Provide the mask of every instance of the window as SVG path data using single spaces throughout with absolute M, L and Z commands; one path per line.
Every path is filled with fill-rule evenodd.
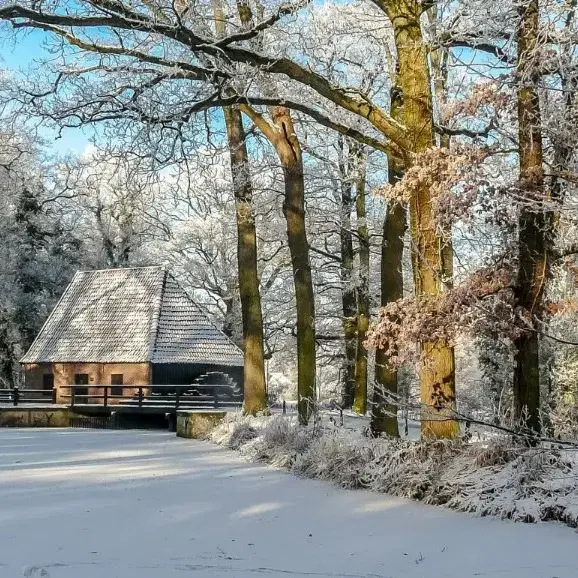
M 45 390 L 52 390 L 54 387 L 54 376 L 51 372 L 50 374 L 43 374 L 43 385 L 42 389 Z
M 75 374 L 75 385 L 88 385 L 89 381 L 89 377 L 88 374 Z
M 111 388 L 111 394 L 114 396 L 123 396 L 123 388 L 118 386 L 123 386 L 123 374 L 111 374 L 111 385 L 116 386 Z
M 74 391 L 77 403 L 88 403 L 88 387 L 76 387 Z M 88 374 L 75 374 L 75 386 L 88 386 L 89 380 Z

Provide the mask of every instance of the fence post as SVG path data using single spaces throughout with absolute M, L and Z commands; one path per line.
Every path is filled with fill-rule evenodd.
M 57 391 L 56 387 L 53 387 L 52 392 L 52 404 L 56 404 L 57 402 Z
M 142 407 L 143 401 L 143 392 L 142 387 L 139 387 L 138 390 L 138 406 L 141 407 Z
M 216 388 L 213 389 L 214 401 L 214 407 L 215 409 L 219 407 L 218 392 L 216 389 Z
M 282 414 L 285 415 L 286 415 L 286 402 L 283 398 L 282 405 Z
M 15 385 L 13 389 L 13 404 L 14 406 L 18 406 L 19 398 L 20 398 L 20 394 L 18 385 Z
M 110 388 L 106 387 L 104 389 L 104 397 L 103 404 L 104 402 L 104 407 L 107 407 L 108 403 L 108 393 L 109 389 Z
M 175 405 L 175 409 L 178 409 L 180 400 L 181 389 L 178 386 L 176 390 Z M 168 430 L 171 431 L 173 430 Z
M 169 412 L 166 416 L 168 424 L 168 431 L 171 432 L 175 432 L 176 430 L 176 415 Z
M 69 389 L 71 397 L 71 407 L 74 407 L 75 403 L 75 397 L 76 393 L 75 388 L 74 386 L 69 386 Z

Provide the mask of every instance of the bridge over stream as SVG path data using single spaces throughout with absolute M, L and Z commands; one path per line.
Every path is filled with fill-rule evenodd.
M 184 437 L 196 437 L 211 427 L 228 412 L 238 410 L 242 405 L 242 393 L 228 384 L 160 385 L 123 385 L 122 391 L 110 385 L 94 385 L 89 386 L 69 385 L 49 390 L 19 389 L 18 387 L 0 390 L 0 427 L 70 427 L 110 429 L 126 429 L 143 428 L 147 429 L 166 428 Z M 196 419 L 190 416 L 197 414 Z
M 149 414 L 173 412 L 180 410 L 234 409 L 242 406 L 242 395 L 233 389 L 230 384 L 157 385 L 123 385 L 120 392 L 114 386 L 97 384 L 88 386 L 80 385 L 68 385 L 50 390 L 36 389 L 21 389 L 17 387 L 0 390 L 0 405 L 23 406 L 32 405 L 36 406 L 65 405 L 78 412 L 96 413 L 98 414 L 114 412 L 140 414 Z M 127 390 L 133 394 L 127 395 Z

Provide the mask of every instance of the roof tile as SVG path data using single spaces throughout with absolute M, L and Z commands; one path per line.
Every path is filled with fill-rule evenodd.
M 200 308 L 161 266 L 81 272 L 76 274 L 27 353 L 22 359 L 22 363 L 75 362 L 111 363 L 116 362 L 194 363 L 243 366 L 242 351 L 211 322 Z

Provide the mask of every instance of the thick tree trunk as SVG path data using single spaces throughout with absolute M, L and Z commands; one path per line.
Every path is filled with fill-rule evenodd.
M 233 107 L 223 108 L 230 154 L 236 210 L 238 275 L 243 325 L 244 379 L 244 412 L 253 415 L 267 408 L 266 384 L 264 364 L 263 325 L 257 261 L 257 245 L 255 221 L 252 199 L 253 194 L 249 168 L 249 161 L 241 113 Z
M 303 424 L 308 423 L 316 400 L 315 380 L 316 376 L 315 312 L 312 279 L 309 257 L 309 248 L 305 228 L 303 168 L 300 159 L 283 164 L 285 180 L 285 191 L 284 212 L 287 222 L 287 232 L 293 271 L 297 319 L 298 394 L 299 421 Z
M 267 408 L 267 395 L 264 358 L 264 338 L 257 255 L 257 241 L 253 201 L 253 192 L 246 139 L 241 112 L 236 107 L 224 107 L 223 111 L 227 134 L 231 165 L 236 214 L 238 276 L 243 328 L 244 378 L 244 412 L 253 415 Z M 221 37 L 225 34 L 226 21 L 220 0 L 213 0 L 216 35 Z M 189 2 L 179 0 L 176 5 L 181 9 L 185 8 Z
M 370 248 L 366 209 L 366 190 L 365 163 L 362 150 L 357 146 L 352 146 L 352 152 L 355 156 L 356 178 L 356 206 L 357 230 L 359 245 L 359 281 L 357 291 L 357 341 L 355 371 L 355 394 L 353 408 L 357 413 L 364 415 L 367 410 L 368 358 L 367 351 L 364 345 L 369 325 L 369 284 Z
M 351 182 L 347 181 L 342 183 L 341 194 L 341 221 L 340 225 L 341 259 L 340 267 L 342 290 L 343 327 L 345 344 L 345 356 L 342 404 L 343 408 L 351 408 L 354 402 L 355 384 L 356 340 L 357 325 L 356 321 L 357 313 L 356 293 L 353 276 L 354 266 L 354 256 L 351 226 L 351 212 L 353 204 Z M 346 178 L 345 171 L 343 173 L 344 180 Z
M 307 424 L 316 403 L 316 353 L 315 330 L 315 309 L 312 277 L 309 254 L 309 245 L 306 232 L 305 209 L 305 188 L 301 147 L 288 109 L 284 107 L 275 107 L 272 111 L 273 120 L 281 135 L 273 141 L 283 168 L 285 187 L 285 195 L 283 209 L 287 225 L 287 232 L 293 272 L 297 319 L 298 396 L 299 423 Z
M 292 264 L 296 304 L 297 322 L 298 392 L 298 410 L 300 424 L 307 424 L 314 407 L 316 399 L 316 388 L 315 384 L 316 372 L 315 313 L 313 286 L 305 221 L 305 190 L 301 147 L 295 131 L 289 109 L 282 106 L 274 107 L 270 109 L 274 127 L 248 105 L 241 109 L 252 119 L 275 148 L 283 169 L 285 190 L 283 209 L 287 225 L 288 242 Z M 253 25 L 253 15 L 247 0 L 238 0 L 237 7 L 240 19 L 245 28 Z M 257 9 L 261 12 L 261 4 L 257 1 Z
M 315 310 L 313 286 L 305 221 L 305 192 L 302 153 L 289 110 L 285 107 L 271 107 L 272 125 L 263 116 L 247 105 L 240 105 L 240 109 L 253 121 L 275 148 L 283 169 L 285 189 L 283 209 L 287 225 L 288 242 L 292 264 L 296 304 L 297 322 L 298 394 L 299 421 L 303 424 L 307 424 L 314 409 L 316 398 L 316 353 L 315 330 Z
M 381 250 L 380 280 L 381 306 L 383 307 L 403 297 L 403 273 L 402 268 L 404 237 L 406 225 L 405 207 L 397 203 L 389 203 L 384 221 Z M 399 438 L 399 430 L 397 417 L 398 407 L 397 401 L 398 391 L 398 380 L 397 371 L 389 362 L 388 357 L 383 349 L 377 349 L 375 363 L 375 381 L 372 402 L 370 427 L 373 435 L 387 434 Z M 393 86 L 391 90 L 390 103 L 390 114 L 396 120 L 400 119 L 402 114 L 402 104 L 401 92 L 397 86 Z M 390 156 L 388 160 L 388 178 L 389 184 L 393 185 L 401 179 L 403 172 L 403 166 L 394 158 Z
M 540 400 L 539 353 L 539 336 L 535 326 L 535 319 L 542 311 L 544 287 L 548 274 L 548 262 L 547 255 L 553 227 L 552 215 L 542 204 L 548 200 L 544 189 L 543 156 L 540 107 L 534 63 L 538 41 L 539 21 L 539 0 L 531 0 L 521 5 L 521 18 L 518 33 L 518 49 L 517 74 L 520 85 L 518 91 L 519 153 L 520 187 L 524 198 L 519 210 L 518 227 L 518 273 L 516 291 L 517 302 L 527 313 L 530 325 L 515 341 L 514 398 L 514 417 L 523 426 L 539 434 L 540 428 L 539 408 Z
M 385 306 L 403 297 L 403 277 L 402 272 L 403 240 L 406 224 L 405 208 L 397 203 L 388 207 L 384 223 L 381 251 L 381 305 Z M 375 383 L 372 401 L 371 428 L 373 435 L 386 434 L 397 437 L 399 433 L 397 415 L 398 378 L 396 369 L 392 367 L 384 350 L 379 348 L 376 352 Z
M 408 140 L 411 152 L 421 154 L 435 145 L 433 126 L 432 99 L 427 51 L 420 24 L 423 7 L 422 3 L 415 0 L 381 0 L 380 4 L 386 12 L 393 26 L 398 58 L 398 82 L 403 101 L 403 120 L 408 132 Z M 420 373 L 420 382 L 422 413 L 422 435 L 426 437 L 453 438 L 460 431 L 455 416 L 455 365 L 453 348 L 444 339 L 421 343 L 422 367 Z M 430 189 L 425 184 L 409 201 L 410 226 L 412 242 L 412 259 L 416 298 L 439 295 L 443 290 L 444 283 L 452 274 L 446 270 L 448 260 L 444 258 L 446 242 L 437 234 Z

